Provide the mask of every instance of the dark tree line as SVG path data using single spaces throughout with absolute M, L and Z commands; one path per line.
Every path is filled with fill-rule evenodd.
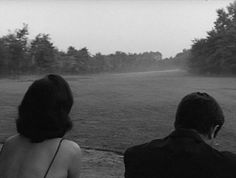
M 191 50 L 191 56 L 189 57 L 188 64 L 190 71 L 198 73 L 202 73 L 208 74 L 206 73 L 225 74 L 236 74 L 236 1 L 230 4 L 226 9 L 217 9 L 217 19 L 214 23 L 213 29 L 207 33 L 207 37 L 205 38 L 194 40 Z
M 236 74 L 236 1 L 230 4 L 226 9 L 217 9 L 217 17 L 212 30 L 207 32 L 206 38 L 198 39 L 194 40 L 190 50 L 184 50 L 173 57 L 162 60 L 162 55 L 158 52 L 146 52 L 138 54 L 132 53 L 126 53 L 118 51 L 113 54 L 105 55 L 98 53 L 94 55 L 91 55 L 86 47 L 78 49 L 72 46 L 68 47 L 67 51 L 61 51 L 57 49 L 51 41 L 49 34 L 38 34 L 35 38 L 30 40 L 28 37 L 29 36 L 28 27 L 25 23 L 22 28 L 9 33 L 7 35 L 0 37 L 0 75 L 19 74 L 50 72 L 56 72 L 72 74 L 105 72 L 136 71 L 175 68 L 186 68 L 191 72 L 206 74 L 212 73 L 221 74 L 229 73 L 232 74 Z
M 88 73 L 109 72 L 129 71 L 136 70 L 144 70 L 154 65 L 157 65 L 157 63 L 162 57 L 161 53 L 157 52 L 146 52 L 138 54 L 125 53 L 118 51 L 113 54 L 105 55 L 98 53 L 94 55 L 91 55 L 86 47 L 81 49 L 77 49 L 72 46 L 68 47 L 67 51 L 61 51 L 57 49 L 51 41 L 49 34 L 39 34 L 33 39 L 28 38 L 29 33 L 28 31 L 28 27 L 25 23 L 21 29 L 17 29 L 13 32 L 10 32 L 6 35 L 0 38 L 0 75 L 19 74 L 26 74 L 50 72 L 56 72 L 72 74 Z

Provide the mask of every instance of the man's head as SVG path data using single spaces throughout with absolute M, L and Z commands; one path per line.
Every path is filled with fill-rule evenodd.
M 175 126 L 176 129 L 180 128 L 187 129 L 192 129 L 197 131 L 198 133 L 207 137 L 210 139 L 215 136 L 222 126 L 224 122 L 224 116 L 221 108 L 214 98 L 209 95 L 205 93 L 196 92 L 194 93 L 189 94 L 182 99 L 177 109 L 176 115 Z

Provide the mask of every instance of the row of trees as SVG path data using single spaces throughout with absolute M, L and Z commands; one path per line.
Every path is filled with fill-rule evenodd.
M 178 53 L 173 57 L 168 58 L 164 58 L 163 60 L 158 61 L 158 67 L 162 69 L 177 69 L 175 68 L 181 69 L 188 70 L 188 65 L 187 65 L 189 60 L 191 56 L 191 50 L 187 49 L 183 49 L 183 51 Z
M 191 50 L 191 56 L 189 57 L 188 64 L 190 71 L 200 73 L 215 73 L 220 74 L 227 73 L 236 74 L 236 1 L 230 4 L 226 9 L 221 9 L 217 10 L 217 19 L 214 23 L 214 27 L 211 31 L 207 32 L 207 37 L 205 38 L 194 40 Z
M 33 73 L 44 72 L 77 73 L 89 73 L 121 71 L 142 70 L 151 66 L 156 65 L 158 61 L 162 59 L 161 53 L 157 52 L 147 52 L 139 54 L 127 54 L 123 52 L 117 52 L 113 54 L 105 55 L 98 53 L 95 55 L 91 55 L 86 47 L 79 50 L 72 46 L 68 47 L 66 52 L 58 50 L 51 41 L 49 34 L 38 34 L 34 39 L 30 40 L 28 37 L 29 34 L 28 29 L 28 25 L 24 24 L 21 29 L 17 29 L 13 32 L 10 32 L 6 35 L 0 38 L 0 75 Z
M 29 36 L 28 27 L 25 23 L 21 29 L 17 29 L 0 38 L 0 74 L 16 74 L 42 72 L 50 72 L 71 73 L 75 74 L 82 73 L 114 72 L 125 71 L 131 71 L 166 68 L 171 68 L 182 67 L 196 73 L 216 73 L 220 74 L 225 73 L 231 73 L 236 74 L 236 1 L 230 4 L 226 9 L 221 9 L 217 10 L 217 19 L 214 23 L 213 29 L 207 33 L 207 37 L 205 38 L 194 40 L 191 50 L 184 50 L 173 57 L 162 60 L 162 56 L 160 52 L 147 52 L 139 54 L 126 53 L 118 51 L 113 54 L 105 55 L 98 53 L 94 55 L 91 55 L 86 47 L 81 49 L 77 49 L 71 46 L 66 51 L 59 51 L 51 41 L 49 34 L 38 34 L 32 41 L 27 37 Z
M 0 38 L 0 74 L 14 74 L 12 73 L 19 74 L 25 72 L 31 72 L 35 70 L 47 70 L 55 61 L 55 49 L 53 45 L 50 41 L 49 35 L 45 34 L 38 34 L 31 42 L 28 38 L 28 26 L 24 23 L 23 28 L 15 30 L 15 31 L 8 34 Z

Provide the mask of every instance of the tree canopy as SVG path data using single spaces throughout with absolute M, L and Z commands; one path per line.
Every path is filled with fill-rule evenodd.
M 7 34 L 7 35 L 0 37 L 0 74 L 15 74 L 55 72 L 76 74 L 83 73 L 113 72 L 140 70 L 144 70 L 154 65 L 157 65 L 157 61 L 161 60 L 162 56 L 160 52 L 146 52 L 138 54 L 125 53 L 120 51 L 118 51 L 113 54 L 104 55 L 100 53 L 93 55 L 90 53 L 87 47 L 84 47 L 80 49 L 75 49 L 77 47 L 69 46 L 66 52 L 58 50 L 54 45 L 51 39 L 49 34 L 40 33 L 33 39 L 29 39 L 28 25 L 24 24 L 23 23 L 23 27 Z
M 217 73 L 215 74 L 231 73 L 236 74 L 236 0 L 234 3 L 230 3 L 226 9 L 217 9 L 217 18 L 215 22 L 214 21 L 214 26 L 212 30 L 207 32 L 207 37 L 200 39 L 195 39 L 192 46 L 191 51 L 191 56 L 188 61 L 188 65 L 190 69 L 190 71 L 200 73 Z

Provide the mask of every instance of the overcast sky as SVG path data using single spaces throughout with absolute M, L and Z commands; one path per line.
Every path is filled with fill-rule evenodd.
M 138 53 L 146 51 L 160 51 L 164 57 L 168 57 L 172 56 L 186 48 L 190 48 L 193 39 L 206 37 L 206 31 L 210 31 L 216 18 L 216 9 L 226 7 L 233 0 L 86 0 L 50 0 L 46 1 L 38 0 L 10 0 L 6 1 L 0 0 L 0 36 L 7 34 L 9 29 L 13 30 L 17 28 L 21 28 L 23 23 L 29 24 L 30 38 L 34 38 L 37 33 L 49 33 L 55 45 L 61 50 L 66 50 L 69 46 L 73 46 L 79 49 L 86 46 L 92 54 L 99 52 L 106 54 L 113 53 L 116 51 L 121 51 L 134 53 Z

